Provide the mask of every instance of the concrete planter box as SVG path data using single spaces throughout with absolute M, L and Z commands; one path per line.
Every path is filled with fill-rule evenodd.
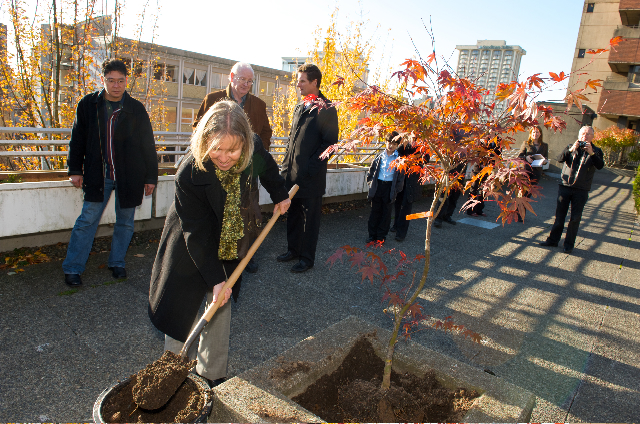
M 314 422 L 325 421 L 290 400 L 322 376 L 337 369 L 358 337 L 367 334 L 378 355 L 382 357 L 390 332 L 379 328 L 353 317 L 348 318 L 302 341 L 281 355 L 229 380 L 214 389 L 216 395 L 209 421 L 214 422 Z M 393 368 L 399 373 L 410 372 L 420 377 L 432 368 L 442 384 L 451 389 L 462 387 L 475 390 L 481 394 L 462 422 L 529 422 L 535 403 L 535 395 L 501 379 L 412 342 L 401 341 L 397 344 Z M 285 379 L 274 379 L 269 376 L 272 370 L 281 367 L 283 361 L 288 362 L 304 361 L 310 364 L 311 370 L 305 373 L 299 372 Z

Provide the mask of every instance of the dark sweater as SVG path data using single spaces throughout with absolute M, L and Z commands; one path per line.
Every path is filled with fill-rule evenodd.
M 557 161 L 563 163 L 561 178 L 561 185 L 565 186 L 590 191 L 594 174 L 596 169 L 602 169 L 604 166 L 603 153 L 601 149 L 593 145 L 592 146 L 594 154 L 590 156 L 583 148 L 578 148 L 575 153 L 570 151 L 572 144 L 566 147 L 557 158 Z

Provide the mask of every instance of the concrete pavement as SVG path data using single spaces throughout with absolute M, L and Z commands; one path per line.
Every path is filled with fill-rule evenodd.
M 527 215 L 525 223 L 489 228 L 497 215 L 495 204 L 487 204 L 487 218 L 469 218 L 465 215 L 454 215 L 459 224 L 433 228 L 432 259 L 428 282 L 420 300 L 426 312 L 437 318 L 449 317 L 485 335 L 482 346 L 430 328 L 415 334 L 412 340 L 476 367 L 487 370 L 537 395 L 532 422 L 636 422 L 640 405 L 640 243 L 631 190 L 632 171 L 604 170 L 597 172 L 573 254 L 565 255 L 560 248 L 540 248 L 553 222 L 558 181 L 551 175 L 542 179 L 544 197 L 534 204 L 537 216 Z M 101 265 L 106 262 L 108 252 L 91 256 L 84 277 L 85 285 L 73 294 L 64 283 L 60 261 L 31 265 L 17 275 L 0 274 L 0 421 L 91 421 L 92 404 L 103 389 L 134 373 L 163 353 L 163 335 L 153 328 L 147 316 L 148 283 L 157 243 L 131 247 L 127 256 L 129 279 L 117 283 Z M 363 247 L 369 207 L 323 216 L 316 266 L 303 275 L 289 273 L 290 264 L 277 263 L 274 256 L 286 250 L 285 224 L 277 223 L 258 253 L 260 269 L 257 274 L 245 274 L 239 303 L 233 304 L 229 377 L 240 373 L 289 348 L 301 340 L 350 315 L 389 329 L 392 321 L 383 313 L 380 293 L 344 265 L 330 269 L 323 263 L 338 247 L 347 244 Z M 402 244 L 391 239 L 387 244 L 414 255 L 424 251 L 425 220 L 411 222 L 410 232 Z M 428 209 L 428 198 L 415 203 L 415 212 Z

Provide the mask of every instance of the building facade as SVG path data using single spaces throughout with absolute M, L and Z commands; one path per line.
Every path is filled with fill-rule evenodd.
M 505 40 L 478 40 L 476 45 L 457 45 L 456 48 L 459 52 L 457 68 L 457 76 L 470 78 L 494 93 L 499 83 L 508 83 L 518 79 L 521 58 L 527 52 L 519 46 L 513 45 L 507 45 Z M 506 102 L 497 102 L 495 111 L 498 115 L 506 109 Z M 484 101 L 490 104 L 495 101 L 495 94 L 484 95 Z
M 640 112 L 640 0 L 586 0 L 583 6 L 583 10 L 567 92 L 583 88 L 586 81 L 600 79 L 603 86 L 597 93 L 590 89 L 585 92 L 589 100 L 582 103 L 596 111 L 597 116 L 593 125 L 601 130 L 614 125 L 639 131 Z M 620 35 L 623 39 L 615 48 L 597 55 L 589 54 L 589 50 L 609 49 L 609 40 Z
M 128 90 L 133 97 L 143 102 L 150 110 L 154 131 L 191 132 L 193 121 L 205 96 L 210 92 L 226 88 L 229 82 L 229 75 L 232 67 L 238 60 L 225 59 L 216 56 L 122 38 L 118 38 L 117 43 L 112 43 L 112 21 L 110 16 L 101 16 L 91 19 L 96 34 L 92 34 L 91 43 L 84 51 L 84 56 L 90 56 L 89 69 L 95 88 L 99 88 L 101 65 L 109 56 L 120 58 L 126 62 L 130 70 Z M 289 84 L 291 76 L 288 72 L 256 65 L 252 65 L 255 75 L 251 93 L 264 100 L 267 105 L 267 113 L 271 116 L 274 97 L 276 90 L 281 83 Z M 72 44 L 74 40 L 64 40 L 60 68 L 62 87 L 59 102 L 70 102 L 70 98 L 65 97 L 66 76 L 77 64 L 72 52 Z M 55 63 L 53 55 L 46 55 L 41 58 L 43 69 L 51 71 Z M 50 26 L 46 24 L 42 26 L 43 39 L 48 39 L 51 31 Z
M 221 58 L 215 56 L 167 47 L 155 45 L 149 47 L 157 57 L 153 71 L 141 74 L 142 78 L 146 78 L 146 83 L 162 82 L 163 86 L 164 109 L 166 110 L 166 122 L 168 131 L 191 132 L 191 125 L 205 96 L 210 92 L 226 88 L 229 83 L 229 74 L 232 67 L 237 61 Z M 288 84 L 291 78 L 289 73 L 279 70 L 256 65 L 252 65 L 254 72 L 254 82 L 251 93 L 262 99 L 267 105 L 267 113 L 271 116 L 274 97 L 277 88 L 282 84 Z

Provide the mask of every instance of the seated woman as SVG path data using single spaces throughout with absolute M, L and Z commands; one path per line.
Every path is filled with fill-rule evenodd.
M 191 329 L 199 319 L 198 312 L 205 295 L 209 304 L 224 295 L 223 303 L 201 333 L 197 354 L 196 372 L 207 379 L 212 387 L 220 383 L 226 378 L 229 343 L 231 308 L 227 301 L 231 295 L 237 300 L 241 279 L 231 289 L 221 294 L 224 283 L 232 273 L 248 249 L 241 249 L 252 236 L 247 229 L 247 210 L 251 210 L 249 193 L 256 174 L 281 213 L 285 213 L 290 205 L 288 194 L 276 163 L 270 154 L 266 152 L 259 138 L 254 136 L 247 118 L 242 109 L 234 101 L 221 101 L 212 106 L 202 118 L 192 136 L 190 153 L 182 161 L 175 177 L 175 200 L 168 211 L 151 278 L 149 300 L 149 315 L 154 326 L 165 334 L 165 349 L 178 354 Z M 191 360 L 196 358 L 195 343 L 189 354 Z

